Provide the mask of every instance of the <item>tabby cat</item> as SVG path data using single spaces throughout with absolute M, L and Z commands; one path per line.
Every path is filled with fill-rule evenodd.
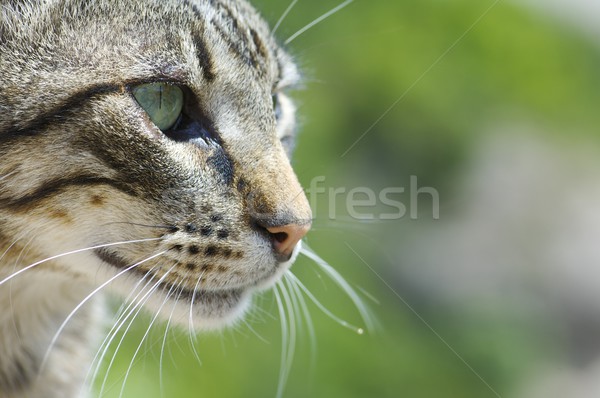
M 255 10 L 243 0 L 0 0 L 0 397 L 81 397 L 104 313 L 101 295 L 108 289 L 167 317 L 175 307 L 173 320 L 186 327 L 191 317 L 195 329 L 214 329 L 232 323 L 244 313 L 253 292 L 272 286 L 290 266 L 311 223 L 311 210 L 287 158 L 293 143 L 295 108 L 283 91 L 298 82 L 298 71 Z

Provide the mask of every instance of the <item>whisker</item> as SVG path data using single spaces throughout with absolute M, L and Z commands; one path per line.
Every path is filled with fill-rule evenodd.
M 206 271 L 202 271 L 198 278 L 194 288 L 192 296 L 190 301 L 189 320 L 190 340 L 192 351 L 196 359 L 201 366 L 202 362 L 196 348 L 195 341 L 197 334 L 194 326 L 193 319 L 193 311 L 196 294 L 195 293 L 197 292 L 202 279 Z
M 165 396 L 164 392 L 163 375 L 163 362 L 166 343 L 168 336 L 169 330 L 176 307 L 178 302 L 181 297 L 184 287 L 183 278 L 179 285 L 179 292 L 176 299 L 172 301 L 173 303 L 170 314 L 166 323 L 164 335 L 162 341 L 159 360 L 159 383 L 161 394 L 161 396 Z
M 173 341 L 176 347 L 180 353 L 189 353 L 181 346 L 180 342 L 180 339 L 176 338 Z M 169 354 L 174 365 L 177 370 L 178 363 L 177 362 L 173 356 L 172 352 L 170 351 L 169 350 Z
M 47 221 L 39 225 L 37 225 L 21 232 L 9 246 L 5 250 L 0 257 L 0 262 L 18 242 L 26 236 L 33 232 L 37 232 L 33 236 L 25 245 L 20 252 L 19 257 L 21 257 L 23 251 L 31 242 L 34 239 L 42 233 L 41 230 L 47 227 L 52 222 Z M 14 270 L 18 264 L 15 264 L 13 271 L 14 273 Z
M 165 229 L 173 231 L 177 231 L 179 229 L 175 226 L 163 225 L 151 225 L 139 223 L 120 221 L 122 222 L 112 222 L 100 224 L 100 225 L 105 226 L 111 225 L 122 224 L 136 226 L 149 228 L 160 229 Z
M 17 170 L 12 170 L 14 171 L 10 172 L 9 173 L 2 176 L 0 176 L 0 182 L 9 177 L 17 173 Z
M 255 297 L 255 301 L 252 306 L 248 307 L 248 311 L 246 314 L 241 320 L 248 323 L 248 324 L 265 323 L 265 319 L 262 314 L 267 310 L 260 309 L 261 305 L 264 300 L 262 300 L 262 295 L 258 295 Z M 257 300 L 261 299 L 260 304 Z
M 118 352 L 123 343 L 125 337 L 129 331 L 135 320 L 139 314 L 142 310 L 144 305 L 150 298 L 153 293 L 158 289 L 160 285 L 171 271 L 178 265 L 176 264 L 167 271 L 150 289 L 150 290 L 143 295 L 132 309 L 127 317 L 128 318 L 135 312 L 118 343 L 114 353 L 108 366 L 100 391 L 100 396 L 101 396 L 105 388 L 109 372 L 116 358 Z M 127 320 L 125 318 L 124 322 Z
M 302 246 L 301 253 L 312 260 L 316 264 L 345 292 L 354 304 L 361 316 L 365 324 L 368 331 L 373 332 L 375 329 L 375 322 L 372 317 L 368 308 L 356 292 L 342 276 L 332 267 L 306 245 Z M 357 328 L 340 319 L 342 325 L 354 329 L 359 334 L 363 334 L 364 330 L 361 328 Z M 317 304 L 314 299 L 313 301 L 314 296 L 304 287 L 303 289 L 310 299 Z M 321 305 L 317 305 L 323 310 L 324 308 L 329 314 L 333 315 Z M 301 287 L 304 285 L 300 284 L 298 285 Z M 334 316 L 334 319 L 338 318 Z
M 170 288 L 165 297 L 163 301 L 153 317 L 137 348 L 136 349 L 130 362 L 127 370 L 125 374 L 120 393 L 118 398 L 122 398 L 128 378 L 129 376 L 136 358 L 144 342 L 145 342 L 152 327 L 155 322 L 160 314 L 161 310 L 170 298 L 175 285 L 173 284 Z M 163 275 L 163 278 L 167 276 L 176 266 L 175 264 L 168 272 Z
M 285 19 L 289 13 L 291 11 L 298 1 L 299 0 L 293 0 L 292 2 L 286 9 L 277 22 L 272 30 L 271 34 L 274 35 L 281 24 Z
M 12 284 L 9 284 L 9 290 L 8 295 L 12 326 L 19 343 L 22 344 L 21 333 L 16 321 L 13 298 Z M 40 229 L 40 227 L 35 228 L 31 228 L 27 230 L 22 232 L 17 238 L 5 251 L 0 258 L 0 264 L 2 259 L 20 240 L 31 232 Z M 14 273 L 23 254 L 24 250 L 28 247 L 35 237 L 39 235 L 39 233 L 32 236 L 28 242 L 24 245 L 19 254 L 16 260 L 11 273 Z M 42 226 L 42 227 L 46 227 L 47 223 Z
M 362 46 L 368 41 L 380 41 L 384 38 L 396 36 L 403 31 L 401 27 L 390 27 L 383 29 L 374 29 L 367 31 L 353 32 L 350 34 L 344 32 L 343 36 L 333 37 L 328 37 L 313 43 L 303 48 L 303 54 L 305 54 L 316 49 L 322 49 L 328 47 L 333 47 L 338 48 L 342 46 L 350 44 L 355 47 L 359 42 Z M 308 80 L 304 78 L 302 82 L 305 87 L 311 84 L 321 84 L 330 85 L 329 81 L 318 79 L 313 77 Z
M 285 371 L 285 377 L 283 381 L 283 387 L 287 384 L 293 363 L 294 355 L 295 357 L 296 338 L 297 334 L 296 323 L 298 320 L 295 309 L 294 303 L 290 296 L 290 294 L 287 290 L 283 282 L 280 286 L 283 299 L 289 315 L 288 320 L 290 335 L 287 348 L 287 361 Z M 281 392 L 283 393 L 283 388 Z
M 33 235 L 21 249 L 21 250 L 14 263 L 13 268 L 13 272 L 18 266 L 20 262 L 22 257 L 24 257 L 29 253 L 31 244 L 36 237 L 39 236 L 39 233 Z
M 258 323 L 264 323 L 265 319 L 262 315 L 262 313 L 268 313 L 263 309 L 258 301 L 259 300 L 263 301 L 264 295 L 257 295 L 254 299 L 253 305 L 249 309 L 248 313 L 240 320 L 250 332 L 262 342 L 269 345 L 272 343 L 261 335 L 253 326 L 253 324 Z M 271 319 L 275 319 L 271 313 Z
M 154 241 L 160 240 L 162 238 L 146 238 L 148 239 L 143 239 L 118 242 L 88 247 L 67 252 L 49 257 L 43 260 L 38 261 L 14 273 L 0 281 L 0 286 L 8 281 L 25 272 L 30 269 L 47 262 L 53 260 L 71 255 L 102 248 L 110 247 L 127 244 Z
M 311 349 L 311 366 L 313 369 L 316 364 L 317 342 L 314 326 L 311 315 L 301 290 L 298 285 L 299 281 L 295 275 L 289 270 L 284 274 L 284 276 L 292 290 L 295 294 L 300 305 L 300 307 L 305 319 L 308 332 Z
M 0 256 L 0 263 L 2 260 L 13 247 L 25 236 L 35 229 L 36 228 L 32 228 L 28 230 L 21 233 L 6 249 Z
M 372 294 L 365 289 L 359 286 L 357 286 L 357 289 L 361 291 L 361 293 L 375 304 L 377 305 L 381 305 L 381 302 Z
M 274 287 L 273 291 L 277 304 L 280 318 L 280 322 L 282 338 L 281 347 L 280 370 L 278 385 L 277 389 L 276 398 L 280 398 L 283 396 L 283 392 L 285 385 L 285 368 L 287 361 L 288 328 L 287 318 L 279 290 L 280 286 L 279 281 Z
M 163 251 L 136 263 L 122 270 L 105 282 L 100 285 L 84 298 L 69 314 L 60 326 L 52 339 L 40 365 L 40 371 L 38 374 L 44 369 L 52 349 L 56 343 L 60 335 L 68 323 L 79 309 L 84 305 L 99 292 L 119 277 L 142 264 L 158 257 L 165 253 L 167 251 Z
M 347 0 L 333 9 L 314 20 L 288 38 L 283 44 L 287 45 L 297 38 L 299 36 L 311 28 L 344 8 L 355 0 Z
M 303 322 L 298 300 L 294 290 L 290 285 L 289 278 L 285 278 L 285 273 L 282 282 L 283 287 L 285 287 L 288 295 L 291 301 L 293 311 L 291 311 L 294 321 L 295 319 L 295 324 L 299 327 L 300 331 L 302 330 Z
M 45 223 L 42 227 L 37 226 L 26 230 L 21 233 L 6 249 L 0 257 L 0 262 L 8 253 L 19 241 L 32 232 L 40 229 L 45 226 L 49 223 Z M 30 243 L 31 239 L 34 239 L 37 235 L 38 237 L 39 233 L 36 233 L 28 242 L 25 246 L 26 246 Z M 19 258 L 22 253 L 22 250 L 19 256 Z
M 359 334 L 363 334 L 364 330 L 340 318 L 334 314 L 329 310 L 313 295 L 303 283 L 296 278 L 297 285 L 312 302 L 326 315 L 331 319 L 340 325 L 353 331 Z
M 136 284 L 117 312 L 116 318 L 112 323 L 113 325 L 103 341 L 93 359 L 86 376 L 84 386 L 89 382 L 90 388 L 92 385 L 91 381 L 96 380 L 100 367 L 107 352 L 114 338 L 128 317 L 129 309 L 135 304 L 137 299 L 151 283 L 153 278 L 152 273 L 156 267 L 155 266 L 144 274 L 144 275 Z M 148 276 L 152 276 L 141 289 L 132 299 L 132 297 L 139 287 Z M 93 377 L 89 378 L 92 368 L 94 368 Z
M 126 336 L 138 315 L 141 313 L 143 305 L 147 302 L 149 294 L 153 292 L 158 287 L 159 283 L 155 283 L 150 288 L 135 304 L 128 312 L 119 326 L 112 335 L 106 347 L 99 364 L 103 362 L 104 357 L 113 341 L 117 336 L 123 326 L 124 326 L 127 321 L 128 323 L 119 340 L 109 363 L 104 373 L 104 378 L 100 389 L 99 396 L 102 396 L 112 367 L 117 355 Z
M 255 336 L 261 341 L 266 344 L 271 344 L 268 340 L 259 334 L 252 326 L 250 322 L 245 319 L 242 319 L 242 321 L 246 328 Z
M 312 224 L 319 227 L 340 227 L 344 228 L 353 227 L 357 229 L 363 228 L 366 226 L 374 225 L 376 226 L 394 224 L 403 221 L 402 219 L 396 220 L 367 219 L 360 219 L 349 217 L 336 216 L 335 220 L 324 220 L 321 218 L 317 218 Z
M 263 316 L 272 320 L 276 320 L 276 318 L 271 312 L 267 311 L 262 308 L 255 306 L 252 310 L 254 315 L 260 317 L 257 319 L 264 320 Z

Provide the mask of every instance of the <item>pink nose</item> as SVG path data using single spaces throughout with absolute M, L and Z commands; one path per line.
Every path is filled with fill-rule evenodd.
M 279 260 L 287 261 L 291 256 L 295 247 L 302 238 L 306 235 L 309 230 L 311 225 L 310 223 L 300 225 L 296 224 L 291 224 L 280 226 L 266 228 L 273 238 L 273 248 Z

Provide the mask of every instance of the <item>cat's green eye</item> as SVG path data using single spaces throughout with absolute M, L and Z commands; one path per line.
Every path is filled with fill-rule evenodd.
M 183 92 L 180 87 L 166 83 L 157 82 L 144 84 L 137 86 L 132 89 L 132 93 L 139 104 L 147 113 L 154 124 L 162 131 L 166 131 L 173 127 L 178 120 L 183 108 L 184 102 L 184 97 Z

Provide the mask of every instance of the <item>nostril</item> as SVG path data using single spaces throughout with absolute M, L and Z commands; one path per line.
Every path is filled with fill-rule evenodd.
M 287 233 L 283 232 L 279 232 L 273 233 L 270 232 L 270 233 L 274 240 L 278 242 L 278 243 L 282 243 L 286 241 L 288 238 L 289 237 Z
M 289 260 L 296 246 L 299 242 L 306 234 L 310 228 L 310 224 L 300 225 L 296 224 L 281 225 L 283 226 L 269 227 L 265 228 L 270 234 L 272 238 L 273 249 L 278 259 L 282 262 Z

